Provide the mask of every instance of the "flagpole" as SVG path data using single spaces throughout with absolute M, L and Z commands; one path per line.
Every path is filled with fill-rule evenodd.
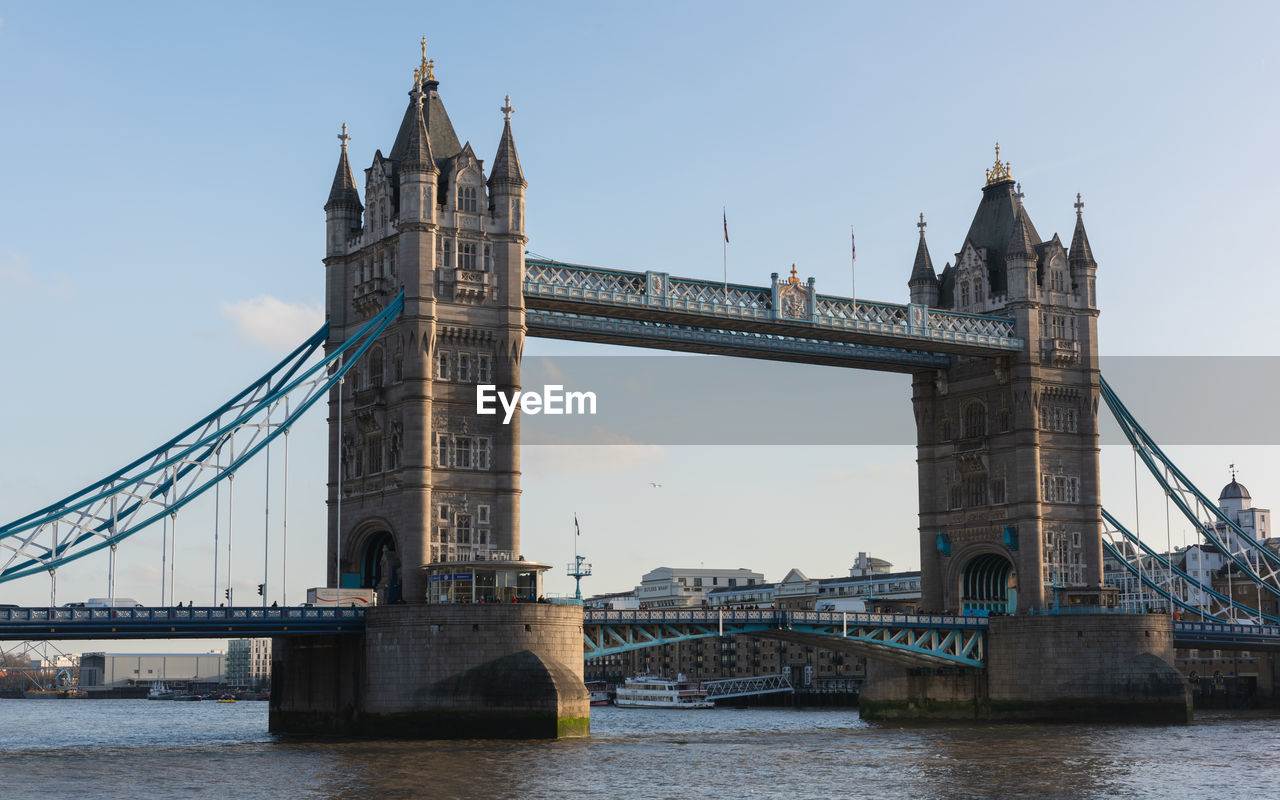
M 725 304 L 729 305 L 729 294 L 727 286 L 727 245 L 728 241 L 727 222 L 727 209 L 722 206 L 722 216 L 724 223 L 724 235 L 722 245 Z
M 856 241 L 853 226 L 850 226 L 851 234 L 851 296 L 852 306 L 855 322 L 857 317 L 856 282 Z

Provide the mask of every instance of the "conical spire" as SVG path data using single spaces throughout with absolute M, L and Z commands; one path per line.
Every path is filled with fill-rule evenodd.
M 489 181 L 490 187 L 501 184 L 514 185 L 523 188 L 528 187 L 523 175 L 517 151 L 515 146 L 510 123 L 510 116 L 514 109 L 510 106 L 510 96 L 506 95 L 504 106 L 500 109 L 504 115 L 504 128 L 494 160 Z
M 411 171 L 432 173 L 438 170 L 432 150 L 425 120 L 423 116 L 423 103 L 422 74 L 415 69 L 416 88 L 412 93 L 414 118 L 410 128 L 401 163 L 401 172 Z
M 345 122 L 342 126 L 342 133 L 337 136 L 341 142 L 341 152 L 328 200 L 324 209 L 329 210 L 331 206 L 353 206 L 359 210 L 363 209 L 353 177 L 348 158 L 347 142 L 352 138 L 347 134 L 347 127 Z
M 909 285 L 924 282 L 937 283 L 937 277 L 933 267 L 925 239 L 925 229 L 927 224 L 924 220 L 924 216 L 921 212 L 920 221 L 916 224 L 920 232 L 920 236 L 912 272 L 909 281 Z
M 1091 268 L 1097 268 L 1097 263 L 1092 254 L 1091 249 L 1084 226 L 1082 216 L 1083 203 L 1078 192 L 1075 205 L 1077 217 L 1067 263 L 1073 267 L 1080 266 Z
M 1022 203 L 1023 194 L 1019 183 L 1014 196 L 1017 202 L 1013 227 L 1006 250 L 1006 258 L 1035 258 L 1034 245 L 1039 243 L 1038 235 L 1034 235 L 1034 228 L 1029 221 Z

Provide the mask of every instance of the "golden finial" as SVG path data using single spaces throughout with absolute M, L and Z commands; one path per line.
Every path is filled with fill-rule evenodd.
M 414 83 L 415 87 L 420 86 L 421 78 L 420 69 L 415 67 L 414 72 Z
M 417 73 L 420 77 L 420 81 L 434 81 L 434 60 L 428 60 L 426 56 L 426 36 L 421 38 L 421 61 Z
M 793 262 L 790 277 L 790 284 L 798 284 L 799 282 L 796 266 Z
M 1007 162 L 1001 162 L 999 153 L 1000 149 L 998 141 L 995 146 L 995 162 L 992 168 L 986 169 L 986 185 L 991 185 L 1006 180 L 1010 180 L 1010 169 L 1011 165 Z

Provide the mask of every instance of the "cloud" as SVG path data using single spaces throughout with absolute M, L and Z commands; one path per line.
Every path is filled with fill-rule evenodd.
M 268 295 L 260 295 L 251 299 L 221 303 L 220 312 L 234 322 L 238 333 L 249 341 L 274 349 L 287 349 L 295 346 L 315 332 L 324 320 L 324 309 L 319 305 L 293 304 Z
M 0 254 L 0 291 L 0 306 L 21 302 L 26 303 L 33 299 L 49 299 L 57 297 L 65 298 L 74 291 L 74 285 L 67 276 L 59 273 L 47 273 L 40 276 L 33 268 L 29 258 L 17 252 L 9 251 Z

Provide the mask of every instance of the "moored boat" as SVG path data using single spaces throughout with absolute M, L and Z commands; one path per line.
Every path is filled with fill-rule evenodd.
M 176 695 L 176 692 L 168 688 L 166 684 L 162 681 L 157 681 L 152 685 L 146 699 L 153 700 L 173 700 Z
M 590 706 L 604 706 L 609 705 L 610 701 L 609 697 L 608 684 L 601 681 L 586 682 L 586 686 L 590 695 Z
M 624 685 L 617 688 L 614 702 L 618 707 L 629 708 L 658 708 L 699 709 L 714 708 L 714 702 L 708 699 L 706 691 L 702 689 L 700 683 L 689 680 L 684 674 L 678 674 L 677 678 L 673 680 L 659 676 L 643 675 L 626 679 Z

